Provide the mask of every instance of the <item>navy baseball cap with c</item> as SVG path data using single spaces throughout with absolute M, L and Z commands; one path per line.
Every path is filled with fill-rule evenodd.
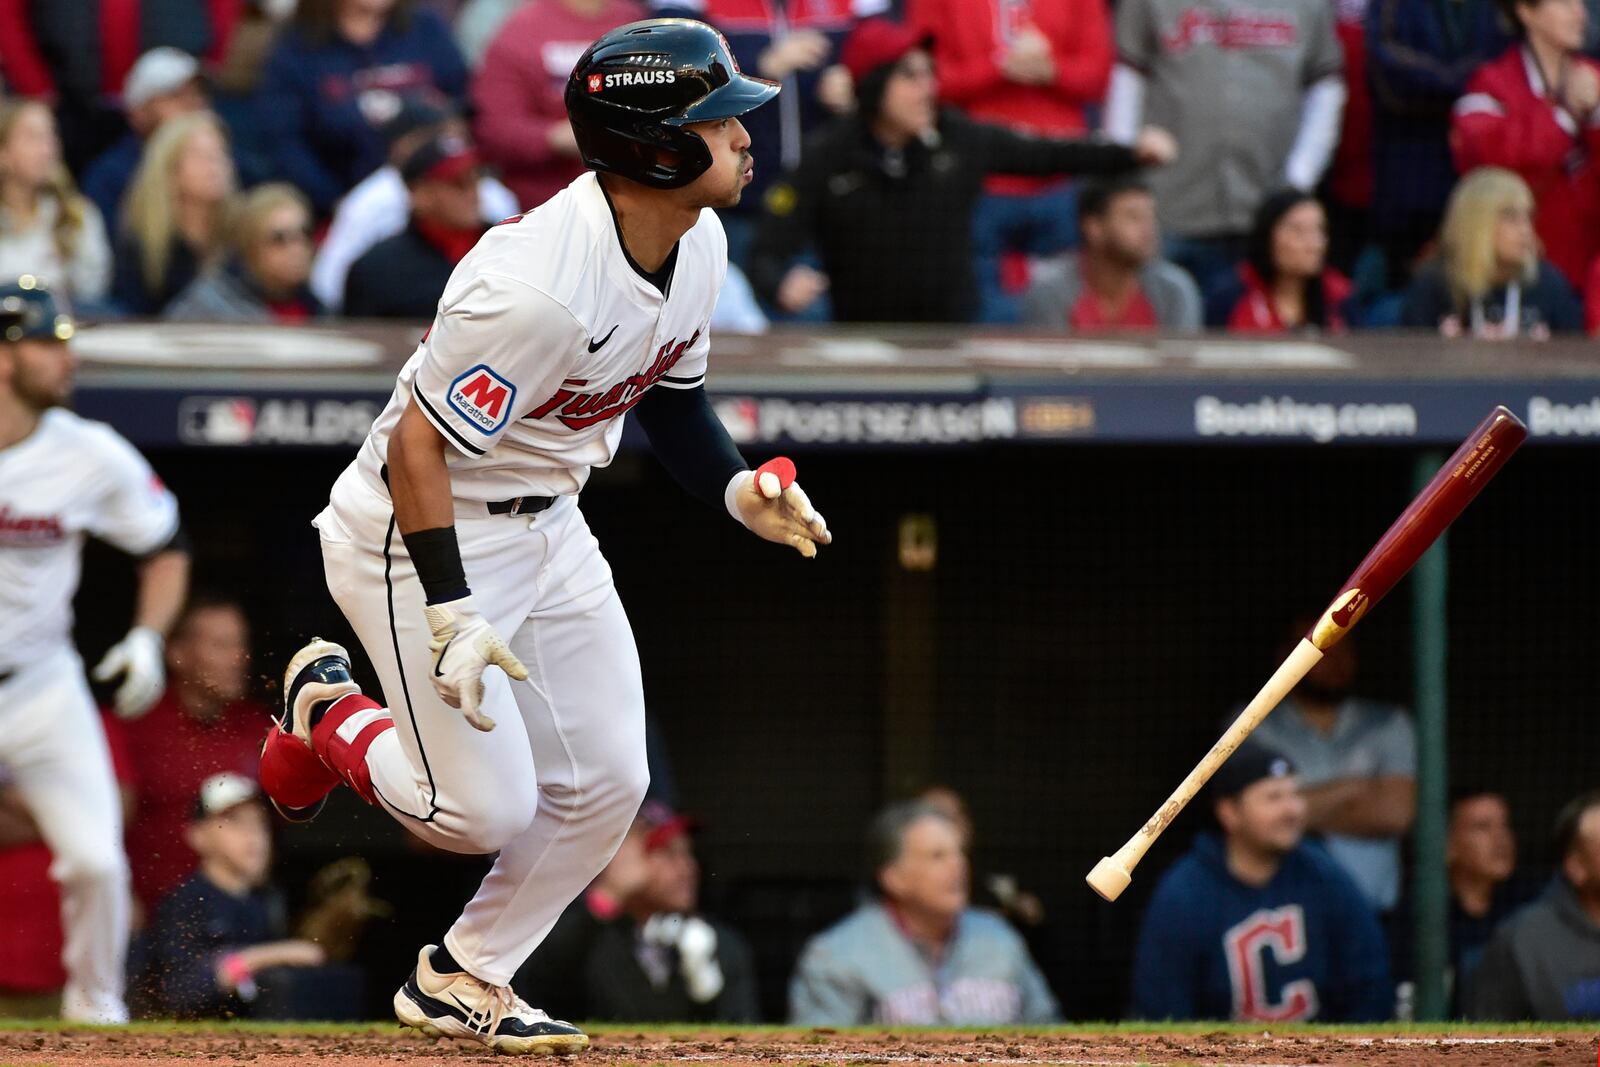
M 15 342 L 26 340 L 69 341 L 76 333 L 76 324 L 71 315 L 62 310 L 47 287 L 35 275 L 23 275 L 18 278 L 0 283 L 0 341 Z
M 1217 800 L 1237 797 L 1251 786 L 1263 780 L 1290 777 L 1296 772 L 1290 759 L 1262 743 L 1246 741 L 1216 772 L 1209 783 L 1213 799 Z

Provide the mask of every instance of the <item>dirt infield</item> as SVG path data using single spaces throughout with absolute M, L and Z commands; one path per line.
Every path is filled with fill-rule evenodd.
M 967 1064 L 1080 1065 L 1087 1067 L 1273 1065 L 1373 1065 L 1383 1067 L 1442 1064 L 1454 1067 L 1575 1067 L 1596 1064 L 1598 1031 L 1421 1033 L 1309 1030 L 1275 1033 L 1234 1028 L 1211 1031 L 1053 1030 L 986 1033 L 918 1032 L 901 1033 L 772 1030 L 643 1032 L 629 1029 L 601 1030 L 589 1051 L 570 1063 L 575 1067 L 694 1064 L 741 1067 L 914 1064 L 918 1067 L 963 1067 Z M 403 1064 L 418 1067 L 492 1060 L 493 1054 L 477 1046 L 437 1042 L 386 1029 L 307 1032 L 142 1027 L 134 1030 L 0 1030 L 0 1066 L 143 1067 L 169 1059 L 244 1067 L 288 1067 L 309 1063 L 357 1067 Z

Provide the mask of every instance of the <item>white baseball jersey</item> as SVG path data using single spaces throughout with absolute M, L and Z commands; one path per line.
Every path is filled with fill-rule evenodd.
M 390 435 L 411 398 L 456 450 L 448 456 L 453 494 L 461 501 L 493 501 L 528 495 L 560 496 L 580 492 L 592 468 L 609 464 L 621 438 L 624 414 L 652 387 L 691 388 L 704 382 L 711 315 L 727 268 L 726 239 L 720 222 L 709 208 L 679 242 L 675 267 L 664 295 L 636 268 L 622 246 L 615 217 L 595 174 L 587 173 L 532 212 L 491 229 L 454 269 L 428 333 L 401 372 L 395 393 L 375 424 L 356 461 L 364 476 L 376 480 L 386 457 Z
M 0 671 L 23 667 L 71 645 L 72 601 L 80 578 L 82 545 L 89 534 L 138 557 L 162 548 L 175 534 L 178 526 L 178 504 L 134 447 L 108 426 L 59 408 L 46 411 L 33 435 L 0 452 Z

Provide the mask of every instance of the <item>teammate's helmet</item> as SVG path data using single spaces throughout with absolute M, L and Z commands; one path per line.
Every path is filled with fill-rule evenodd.
M 710 150 L 697 134 L 682 128 L 689 123 L 740 116 L 772 98 L 780 91 L 777 83 L 742 75 L 724 36 L 708 25 L 691 19 L 654 19 L 628 24 L 606 33 L 585 51 L 574 68 L 565 91 L 565 104 L 584 163 L 591 169 L 610 172 L 658 189 L 679 188 L 692 182 L 711 166 Z
M 72 316 L 61 310 L 47 287 L 34 275 L 23 275 L 13 279 L 0 281 L 0 341 L 11 342 L 27 340 L 69 341 L 77 329 Z

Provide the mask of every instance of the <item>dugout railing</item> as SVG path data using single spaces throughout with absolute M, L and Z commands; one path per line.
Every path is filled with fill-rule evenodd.
M 1198 805 L 1160 842 L 1122 902 L 1106 906 L 1082 886 L 1082 873 L 1149 813 L 1269 671 L 1289 620 L 1317 608 L 1458 440 L 1496 402 L 1528 421 L 1530 441 L 1416 574 L 1358 630 L 1364 693 L 1413 707 L 1421 744 L 1420 809 L 1410 848 L 1418 920 L 1418 1017 L 1443 1014 L 1443 801 L 1449 778 L 1486 783 L 1509 796 L 1527 862 L 1538 864 L 1544 830 L 1562 801 L 1593 784 L 1599 523 L 1600 351 L 1588 343 L 1488 344 L 1391 335 L 1246 343 L 1229 337 L 1094 340 L 886 328 L 715 338 L 710 385 L 726 425 L 752 458 L 788 452 L 840 539 L 816 565 L 779 556 L 679 494 L 636 441 L 585 490 L 585 509 L 610 558 L 640 643 L 651 710 L 667 736 L 683 801 L 703 816 L 707 896 L 751 915 L 770 1011 L 782 1004 L 782 953 L 809 930 L 784 928 L 783 886 L 834 885 L 860 875 L 860 832 L 876 805 L 938 780 L 965 791 L 978 821 L 977 869 L 1012 874 L 1044 896 L 1054 925 L 1038 946 L 1072 1017 L 1120 1014 L 1132 937 L 1145 894 L 1206 818 Z M 123 324 L 83 331 L 78 409 L 112 423 L 147 451 L 181 498 L 196 542 L 198 585 L 241 597 L 257 622 L 258 672 L 267 691 L 280 657 L 311 632 L 343 632 L 322 585 L 311 516 L 384 401 L 421 328 L 357 324 L 303 329 Z M 417 859 L 385 822 L 347 803 L 283 841 L 291 871 L 356 844 L 376 857 L 380 891 L 405 896 L 398 875 Z M 90 657 L 116 637 L 125 580 L 96 556 L 79 607 L 81 645 Z M 431 891 L 473 879 L 444 860 Z M 429 937 L 426 892 L 407 913 Z M 761 664 L 759 685 L 729 663 Z

